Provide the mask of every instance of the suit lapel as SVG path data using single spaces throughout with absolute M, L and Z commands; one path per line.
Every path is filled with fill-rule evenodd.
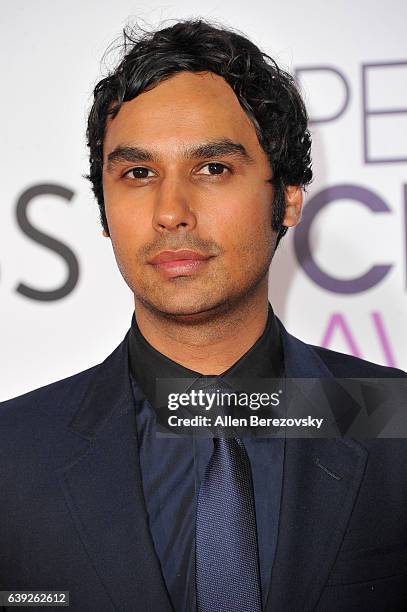
M 126 337 L 124 341 L 108 359 L 96 369 L 92 384 L 69 428 L 71 432 L 90 441 L 87 450 L 59 470 L 61 483 L 67 504 L 86 551 L 114 606 L 121 610 L 137 607 L 143 610 L 159 610 L 164 612 L 172 610 L 148 526 L 148 519 L 143 496 L 135 422 L 134 401 L 129 380 Z
M 340 547 L 361 483 L 367 459 L 367 450 L 354 440 L 344 438 L 328 439 L 286 439 L 282 496 L 281 503 L 278 542 L 266 610 L 308 611 L 315 609 Z M 333 377 L 333 375 L 310 347 L 289 335 L 280 323 L 287 377 L 305 378 L 310 377 L 316 378 Z

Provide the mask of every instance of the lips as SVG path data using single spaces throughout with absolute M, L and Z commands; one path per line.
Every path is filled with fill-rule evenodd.
M 209 258 L 197 252 L 190 250 L 180 250 L 178 251 L 164 251 L 152 258 L 149 262 L 154 265 L 170 262 L 189 260 L 194 261 L 203 261 Z
M 167 279 L 172 279 L 178 277 L 183 277 L 194 276 L 205 269 L 212 256 L 206 256 L 198 252 L 186 249 L 175 251 L 163 251 L 152 258 L 149 262 L 157 272 Z

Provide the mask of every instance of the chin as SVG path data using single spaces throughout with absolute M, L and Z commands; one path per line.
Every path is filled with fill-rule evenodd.
M 146 308 L 152 311 L 156 314 L 169 318 L 175 319 L 180 322 L 187 323 L 195 323 L 199 321 L 205 321 L 212 318 L 218 314 L 222 314 L 228 309 L 229 301 L 227 298 L 213 299 L 200 295 L 197 299 L 190 295 L 172 297 L 164 300 L 162 295 L 159 299 L 149 299 L 144 296 L 137 296 Z

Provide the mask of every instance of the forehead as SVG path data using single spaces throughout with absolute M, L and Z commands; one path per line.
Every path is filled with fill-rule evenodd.
M 242 108 L 232 89 L 222 77 L 209 72 L 198 73 L 180 72 L 160 83 L 152 89 L 144 92 L 132 100 L 124 103 L 116 117 L 108 121 L 105 134 L 104 149 L 106 154 L 116 146 L 124 142 L 149 147 L 162 148 L 164 152 L 170 148 L 175 149 L 179 143 L 190 143 L 221 138 L 237 140 L 253 151 L 259 146 L 254 126 Z

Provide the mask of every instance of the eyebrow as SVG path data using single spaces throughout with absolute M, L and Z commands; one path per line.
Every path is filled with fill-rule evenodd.
M 181 150 L 183 159 L 198 159 L 231 156 L 238 157 L 244 162 L 249 164 L 254 162 L 253 158 L 248 154 L 245 147 L 240 143 L 234 142 L 229 139 L 220 139 L 222 140 L 210 141 L 198 145 L 185 147 Z M 159 158 L 155 152 L 138 146 L 118 145 L 107 155 L 107 169 L 110 173 L 116 164 L 127 162 L 134 163 L 142 161 L 158 162 Z

